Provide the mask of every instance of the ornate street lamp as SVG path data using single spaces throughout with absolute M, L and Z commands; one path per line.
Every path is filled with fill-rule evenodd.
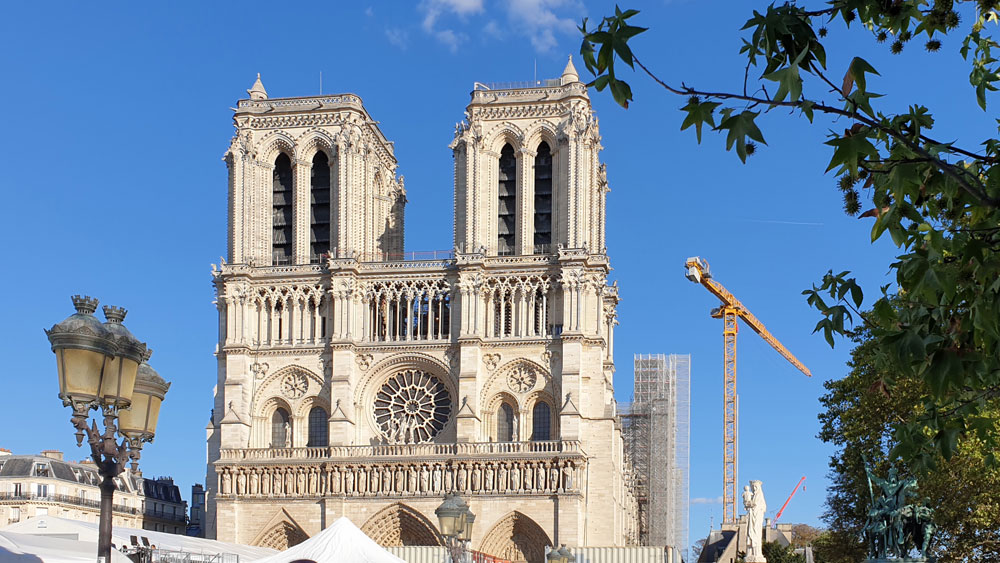
M 439 520 L 439 528 L 446 541 L 451 557 L 452 563 L 462 563 L 467 560 L 468 551 L 467 546 L 472 535 L 472 528 L 476 517 L 457 493 L 451 493 L 445 496 L 445 501 L 434 511 Z
M 558 548 L 552 547 L 546 557 L 546 563 L 575 563 L 576 559 L 574 555 L 567 549 L 564 543 Z
M 122 323 L 126 315 L 126 309 L 104 306 L 106 322 L 102 324 L 94 315 L 99 301 L 88 296 L 72 296 L 76 313 L 45 331 L 57 360 L 60 399 L 74 411 L 71 420 L 76 432 L 78 446 L 82 445 L 85 435 L 91 447 L 91 455 L 102 478 L 98 551 L 98 560 L 110 561 L 114 478 L 124 471 L 126 461 L 132 459 L 132 470 L 137 470 L 141 444 L 153 440 L 160 405 L 169 386 L 146 362 L 151 352 Z M 104 433 L 99 432 L 96 421 L 90 424 L 90 410 L 100 409 L 104 420 Z M 124 438 L 118 445 L 116 432 Z

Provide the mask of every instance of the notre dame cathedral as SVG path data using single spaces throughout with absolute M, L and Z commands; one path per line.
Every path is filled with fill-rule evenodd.
M 228 257 L 214 272 L 219 318 L 218 376 L 212 420 L 208 427 L 208 534 L 222 540 L 281 548 L 298 543 L 345 515 L 381 545 L 442 545 L 434 512 L 446 492 L 458 491 L 477 516 L 470 548 L 514 561 L 541 561 L 545 545 L 622 546 L 636 542 L 636 502 L 627 486 L 622 436 L 613 391 L 617 286 L 607 284 L 609 262 L 605 246 L 606 173 L 599 160 L 600 136 L 587 91 L 570 60 L 560 78 L 522 84 L 476 84 L 451 146 L 454 160 L 454 252 L 422 256 L 403 253 L 404 207 L 408 198 L 392 147 L 358 97 L 352 94 L 271 98 L 258 78 L 234 112 L 235 135 L 225 157 L 228 168 Z

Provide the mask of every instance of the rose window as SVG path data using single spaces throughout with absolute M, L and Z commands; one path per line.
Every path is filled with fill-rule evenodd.
M 284 377 L 281 385 L 281 389 L 284 395 L 291 399 L 296 399 L 303 396 L 307 392 L 309 384 L 307 379 L 302 373 L 290 373 Z
M 417 369 L 407 369 L 390 376 L 377 393 L 374 406 L 375 422 L 382 435 L 391 443 L 419 443 L 429 441 L 443 429 L 451 414 L 451 397 L 446 387 L 436 376 Z

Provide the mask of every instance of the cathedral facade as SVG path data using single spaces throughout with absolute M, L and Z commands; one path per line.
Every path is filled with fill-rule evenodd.
M 477 516 L 470 548 L 514 561 L 541 561 L 545 545 L 620 546 L 635 542 L 636 504 L 627 487 L 621 428 L 613 395 L 613 348 L 617 287 L 606 283 L 609 267 L 604 241 L 606 176 L 599 159 L 600 137 L 586 89 L 570 61 L 561 78 L 522 85 L 477 83 L 451 146 L 454 158 L 454 252 L 421 256 L 403 254 L 404 207 L 408 196 L 390 143 L 355 94 L 270 99 L 259 79 L 234 111 L 236 133 L 225 157 L 229 173 L 228 257 L 214 272 L 219 318 L 218 376 L 212 420 L 208 426 L 207 529 L 219 540 L 281 548 L 300 542 L 345 515 L 381 545 L 442 545 L 434 512 L 446 492 L 458 491 Z

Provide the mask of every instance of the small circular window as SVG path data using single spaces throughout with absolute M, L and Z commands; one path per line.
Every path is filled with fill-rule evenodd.
M 449 420 L 452 408 L 450 394 L 445 386 L 436 376 L 418 369 L 406 369 L 391 375 L 380 388 L 375 398 L 374 411 L 375 421 L 379 431 L 389 443 L 399 444 L 428 442 L 442 430 Z

